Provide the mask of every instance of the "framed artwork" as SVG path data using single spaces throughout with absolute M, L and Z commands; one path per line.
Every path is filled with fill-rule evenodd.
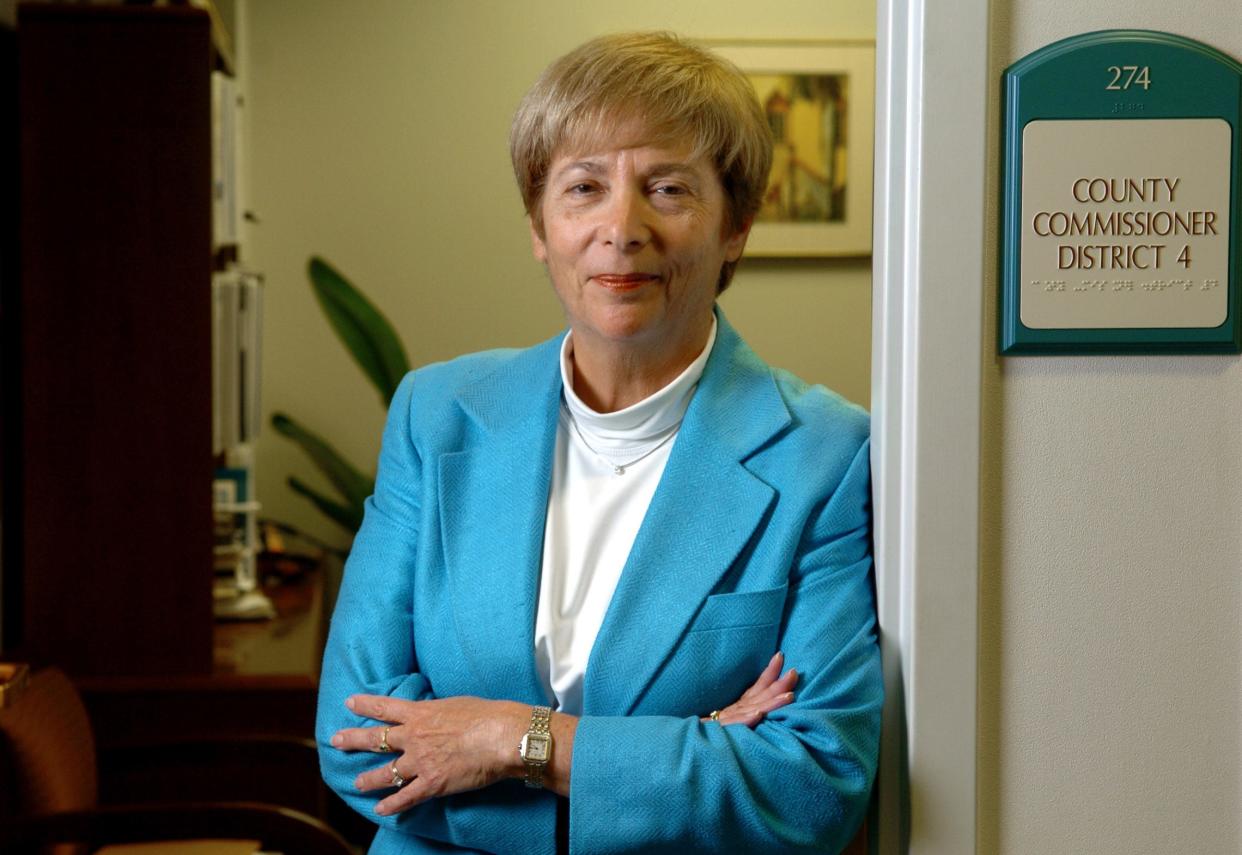
M 772 169 L 764 199 L 747 244 L 748 257 L 868 256 L 871 252 L 874 85 L 874 44 L 866 42 L 806 41 L 711 41 L 706 46 L 737 64 L 753 83 L 775 141 Z

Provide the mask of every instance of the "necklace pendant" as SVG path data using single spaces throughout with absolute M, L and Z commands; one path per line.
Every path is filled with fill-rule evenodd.
M 614 474 L 619 475 L 623 475 L 625 472 L 625 467 L 618 465 L 614 465 Z

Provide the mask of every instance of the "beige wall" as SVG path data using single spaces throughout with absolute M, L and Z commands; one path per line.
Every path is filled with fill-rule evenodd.
M 241 5 L 245 43 L 240 61 L 248 100 L 248 205 L 262 221 L 246 235 L 245 259 L 267 276 L 263 408 L 288 412 L 327 436 L 358 463 L 373 466 L 383 419 L 383 408 L 326 325 L 305 281 L 304 262 L 314 252 L 331 259 L 379 304 L 399 328 L 415 366 L 481 348 L 532 344 L 558 331 L 563 319 L 540 266 L 531 258 L 523 216 L 506 157 L 508 121 L 522 93 L 547 62 L 595 33 L 660 27 L 699 37 L 875 37 L 874 1 L 775 0 L 772 4 L 638 0 L 623 4 L 542 0 L 538 3 L 389 0 L 360 4 L 323 0 L 252 0 Z M 869 398 L 870 268 L 869 260 L 746 262 L 722 305 L 762 357 L 866 404 Z M 258 489 L 267 514 L 334 538 L 336 531 L 283 485 L 290 472 L 320 483 L 296 449 L 269 430 L 258 444 Z
M 996 358 L 994 350 L 995 308 L 989 300 L 984 364 L 983 553 L 980 587 L 979 853 L 1236 853 L 1242 850 L 1240 714 L 1242 655 L 1242 368 L 1237 357 Z M 1065 36 L 1111 27 L 1138 27 L 1179 32 L 1242 58 L 1242 17 L 1236 0 L 1202 0 L 1186 5 L 1147 0 L 1082 3 L 1078 0 L 994 0 L 992 79 L 998 82 L 1005 66 L 1037 48 Z M 993 144 L 990 199 L 996 209 L 996 148 Z M 986 269 L 995 269 L 995 243 Z M 999 86 L 991 106 L 999 111 Z

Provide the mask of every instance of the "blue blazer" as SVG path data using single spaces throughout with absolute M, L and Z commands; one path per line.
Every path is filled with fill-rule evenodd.
M 590 656 L 584 684 L 584 711 L 575 738 L 569 806 L 570 850 L 586 853 L 837 851 L 850 840 L 864 813 L 876 764 L 882 688 L 871 582 L 868 423 L 865 413 L 834 394 L 763 364 L 720 315 L 717 339 Z M 384 436 L 377 483 L 349 558 L 327 645 L 320 688 L 317 731 L 324 778 L 351 805 L 380 825 L 371 853 L 455 852 L 554 853 L 555 796 L 512 781 L 428 802 L 393 818 L 373 815 L 379 795 L 354 792 L 354 776 L 384 763 L 380 754 L 341 752 L 328 744 L 335 730 L 375 723 L 351 714 L 342 703 L 353 692 L 417 699 L 463 695 L 546 704 L 536 671 L 533 640 L 544 528 L 561 386 L 558 337 L 533 348 L 476 354 L 411 372 L 394 395 Z M 793 703 L 771 714 L 756 729 L 699 722 L 700 716 L 731 703 L 750 685 L 778 648 L 801 676 Z

